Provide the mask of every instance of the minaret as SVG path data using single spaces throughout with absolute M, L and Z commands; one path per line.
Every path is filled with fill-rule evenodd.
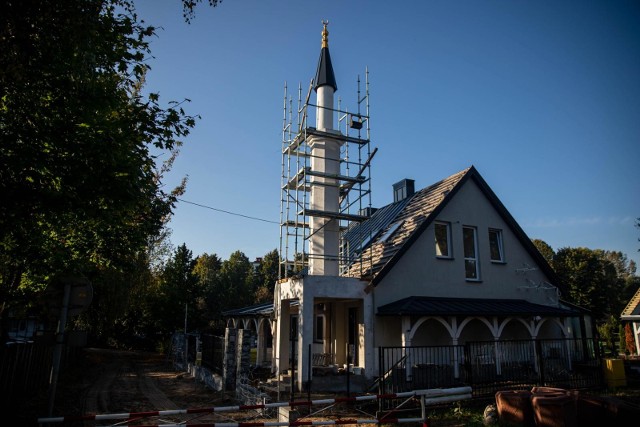
M 335 218 L 339 211 L 339 182 L 337 178 L 340 174 L 340 148 L 343 142 L 328 135 L 315 135 L 310 139 L 311 155 L 311 197 L 309 209 L 318 213 L 310 217 L 311 235 L 309 249 L 309 275 L 339 276 L 338 256 L 339 252 L 339 220 Z M 322 43 L 321 52 L 315 79 L 316 103 L 316 128 L 320 133 L 339 134 L 334 129 L 334 94 L 337 90 L 337 86 L 329 52 L 327 22 L 323 20 Z

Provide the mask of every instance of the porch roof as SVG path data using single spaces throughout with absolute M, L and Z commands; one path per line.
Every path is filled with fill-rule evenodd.
M 273 306 L 273 302 L 267 302 L 269 303 L 264 303 L 235 309 L 222 312 L 222 316 L 227 317 L 250 316 L 269 316 L 274 310 Z
M 531 303 L 524 300 L 510 299 L 485 299 L 412 296 L 378 307 L 377 314 L 383 316 L 414 315 L 429 315 L 438 316 L 445 315 L 478 316 L 533 316 L 537 315 L 544 316 L 573 317 L 581 314 L 577 311 L 564 308 Z

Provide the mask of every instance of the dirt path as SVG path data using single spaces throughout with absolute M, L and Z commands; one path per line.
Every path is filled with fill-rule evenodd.
M 53 416 L 73 416 L 116 413 L 126 413 L 176 409 L 215 407 L 237 405 L 232 396 L 212 391 L 183 372 L 176 372 L 163 356 L 157 354 L 99 349 L 85 349 L 80 360 L 66 368 L 60 379 Z M 125 424 L 133 425 L 141 423 L 146 424 L 184 423 L 195 424 L 208 422 L 273 421 L 262 417 L 255 411 L 235 412 L 150 418 L 139 420 L 121 421 Z M 330 405 L 323 413 L 311 416 L 308 420 L 348 418 L 372 418 L 373 412 L 364 413 L 345 406 L 337 407 Z M 46 415 L 46 395 L 39 404 L 35 401 L 29 404 L 30 411 L 16 411 L 25 414 L 6 425 L 37 426 L 37 417 Z M 64 427 L 87 427 L 115 425 L 117 421 L 91 422 L 64 423 Z M 436 422 L 431 425 L 446 426 L 461 425 L 458 423 L 444 423 Z M 317 398 L 329 398 L 332 396 L 322 396 Z M 306 414 L 306 409 L 301 411 Z
M 208 389 L 184 373 L 174 371 L 171 365 L 160 355 L 155 354 L 101 349 L 87 349 L 77 366 L 70 367 L 61 378 L 54 411 L 55 416 L 70 416 L 112 413 L 125 413 L 213 406 L 225 401 L 225 396 Z M 163 421 L 179 422 L 185 420 L 178 417 L 164 419 Z M 99 425 L 92 422 L 84 425 Z
M 83 359 L 75 366 L 66 370 L 59 383 L 54 416 L 73 416 L 98 414 L 144 412 L 162 410 L 227 406 L 236 405 L 234 396 L 212 391 L 183 372 L 176 372 L 163 356 L 157 354 L 98 349 L 85 349 Z M 144 419 L 144 424 L 182 423 L 229 422 L 268 420 L 256 411 L 209 413 L 197 415 L 186 415 Z M 87 423 L 66 424 L 63 426 L 92 426 L 108 425 L 92 421 Z

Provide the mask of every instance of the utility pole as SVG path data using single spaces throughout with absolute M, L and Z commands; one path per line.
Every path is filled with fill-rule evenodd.
M 185 303 L 185 312 L 184 329 L 185 349 L 184 359 L 185 361 L 185 370 L 189 369 L 188 368 L 188 337 L 187 333 L 188 315 L 188 303 Z

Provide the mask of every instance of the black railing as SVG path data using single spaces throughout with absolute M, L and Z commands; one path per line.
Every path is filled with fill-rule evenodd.
M 603 383 L 601 361 L 591 339 L 555 339 L 553 340 L 520 340 L 477 342 L 469 342 L 463 345 L 447 346 L 383 347 L 379 348 L 379 377 L 385 379 L 379 382 L 381 394 L 401 392 L 416 389 L 450 387 L 468 385 L 472 387 L 474 396 L 483 396 L 490 395 L 500 390 L 513 389 L 524 389 L 534 386 L 550 386 L 574 389 L 602 388 Z
M 46 393 L 49 388 L 54 346 L 49 342 L 40 338 L 33 341 L 9 342 L 0 345 L 0 395 L 3 396 L 0 405 L 1 410 L 13 410 L 15 405 L 21 404 L 37 395 Z M 60 368 L 62 372 L 74 362 L 79 354 L 79 348 L 66 345 L 63 348 Z

